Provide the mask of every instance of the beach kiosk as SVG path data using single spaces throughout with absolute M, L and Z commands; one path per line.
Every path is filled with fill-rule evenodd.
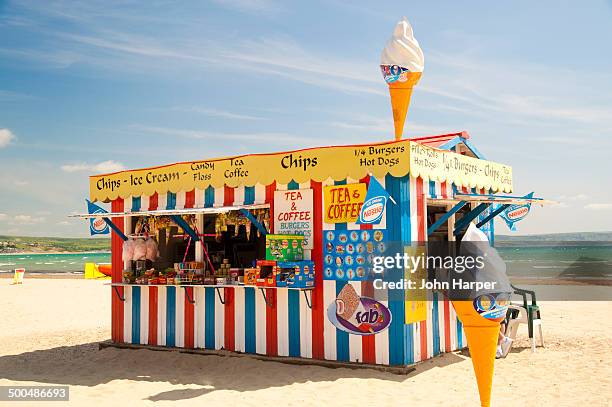
M 172 164 L 90 177 L 90 201 L 110 203 L 110 212 L 78 216 L 102 218 L 112 227 L 112 343 L 255 354 L 266 356 L 404 368 L 440 354 L 467 346 L 461 324 L 448 300 L 440 293 L 428 293 L 418 299 L 401 290 L 389 290 L 388 296 L 377 296 L 369 275 L 371 256 L 387 242 L 423 242 L 429 239 L 454 240 L 473 222 L 493 239 L 493 218 L 510 204 L 524 203 L 526 199 L 507 195 L 512 192 L 512 169 L 508 166 L 483 159 L 466 132 L 378 143 L 314 148 L 267 154 L 257 154 Z M 374 182 L 391 197 L 382 207 L 373 204 L 369 213 L 378 218 L 378 222 L 358 222 L 359 213 Z

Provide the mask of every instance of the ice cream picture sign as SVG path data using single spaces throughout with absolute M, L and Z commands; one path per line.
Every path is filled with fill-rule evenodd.
M 337 296 L 334 302 L 328 305 L 327 315 L 330 322 L 337 328 L 347 333 L 359 335 L 371 335 L 379 333 L 383 331 L 389 327 L 392 318 L 390 310 L 382 303 L 372 298 L 359 296 L 351 284 L 346 284 Z

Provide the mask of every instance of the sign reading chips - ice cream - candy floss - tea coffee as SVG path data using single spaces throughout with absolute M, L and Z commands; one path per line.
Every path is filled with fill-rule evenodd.
M 313 249 L 313 243 L 312 239 L 313 233 L 313 193 L 312 189 L 303 189 L 299 190 L 274 191 L 274 231 L 278 234 L 298 234 L 304 236 L 303 249 Z

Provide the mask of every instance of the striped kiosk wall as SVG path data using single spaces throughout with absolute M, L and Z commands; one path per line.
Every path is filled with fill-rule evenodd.
M 373 296 L 373 288 L 365 283 L 322 280 L 322 249 L 320 243 L 312 251 L 305 251 L 305 258 L 313 260 L 317 268 L 316 285 L 311 298 L 312 309 L 308 307 L 304 294 L 298 291 L 266 289 L 267 305 L 258 287 L 235 287 L 216 289 L 212 287 L 148 286 L 118 287 L 126 302 L 121 302 L 113 293 L 113 341 L 188 348 L 224 349 L 241 352 L 391 365 L 415 364 L 435 354 L 460 349 L 466 342 L 452 306 L 446 299 L 436 295 L 428 301 L 427 321 L 404 325 L 404 298 L 394 298 L 382 302 L 392 310 L 393 320 L 389 329 L 372 336 L 348 335 L 331 324 L 324 313 L 345 284 L 351 284 L 359 295 Z M 333 181 L 263 185 L 251 187 L 219 188 L 127 198 L 112 202 L 113 211 L 129 210 L 135 213 L 146 210 L 268 203 L 273 217 L 273 192 L 277 190 L 313 188 L 314 206 L 314 241 L 322 242 L 322 230 L 356 230 L 372 227 L 354 224 L 327 224 L 322 222 L 323 186 L 344 183 L 370 182 L 368 177 L 361 180 L 349 179 L 339 182 Z M 426 196 L 452 194 L 452 187 L 444 185 L 424 188 L 422 180 L 409 177 L 396 178 L 388 176 L 378 180 L 396 200 L 397 205 L 388 205 L 381 222 L 375 229 L 387 229 L 390 238 L 408 242 L 426 239 L 424 216 Z M 120 264 L 121 242 L 113 238 L 113 264 Z M 113 282 L 121 281 L 121 270 L 113 274 Z M 390 215 L 402 222 L 386 222 Z

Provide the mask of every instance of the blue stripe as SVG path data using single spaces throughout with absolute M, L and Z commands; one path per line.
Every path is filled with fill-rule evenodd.
M 349 353 L 349 342 L 348 333 L 337 328 L 336 329 L 336 337 L 337 355 L 336 360 L 341 361 L 349 361 L 350 358 Z M 347 281 L 336 281 L 336 297 L 347 283 Z
M 337 361 L 349 361 L 350 358 L 349 353 L 349 342 L 348 333 L 337 328 L 336 330 Z M 336 281 L 336 295 L 338 295 L 342 289 L 346 284 L 346 281 Z M 347 230 L 347 223 L 335 223 L 335 230 Z M 347 183 L 345 179 L 340 181 L 335 181 L 335 185 L 346 185 Z
M 457 321 L 457 334 L 458 340 L 457 338 L 458 347 L 459 349 L 463 348 L 462 333 L 462 324 L 460 320 L 458 318 Z
M 210 349 L 215 349 L 215 289 L 211 287 L 206 287 L 205 290 L 205 348 Z
M 168 191 L 167 196 L 166 209 L 169 210 L 175 209 L 176 205 L 176 194 Z
M 251 287 L 245 287 L 245 353 L 256 353 L 256 325 L 255 302 L 255 288 Z
M 301 343 L 300 328 L 300 292 L 292 290 L 289 290 L 288 295 L 288 323 L 289 345 L 289 356 L 298 357 L 300 356 L 300 347 Z M 294 190 L 299 189 L 299 183 L 292 180 L 287 186 L 288 190 Z
M 401 365 L 405 364 L 404 355 L 405 346 L 404 333 L 405 309 L 404 290 L 389 290 L 389 308 L 392 315 L 392 319 L 389 329 L 389 361 L 390 365 Z M 385 188 L 388 192 L 398 204 L 397 205 L 391 204 L 387 205 L 387 219 L 389 220 L 387 224 L 388 240 L 391 246 L 395 243 L 396 250 L 402 250 L 397 244 L 402 242 L 402 222 L 394 222 L 393 219 L 401 219 L 401 190 L 400 186 L 401 182 L 408 182 L 408 176 L 397 178 L 387 175 L 385 178 Z M 396 272 L 391 280 L 399 281 L 400 274 Z
M 400 206 L 401 239 L 403 245 L 410 245 L 412 241 L 411 228 L 411 223 L 413 220 L 410 215 L 410 206 L 411 202 L 410 195 L 410 188 L 415 186 L 410 183 L 410 176 L 406 176 L 400 180 L 400 200 L 397 201 Z M 404 339 L 404 364 L 409 365 L 414 363 L 414 336 L 413 324 L 404 324 L 403 329 Z M 387 204 L 392 206 L 392 203 Z
M 414 347 L 413 328 L 414 324 L 404 324 L 403 329 L 404 327 L 404 336 L 405 340 L 404 349 L 404 361 L 405 365 L 409 365 L 414 364 Z
M 288 323 L 289 345 L 289 356 L 298 357 L 300 356 L 300 314 L 299 310 L 300 296 L 301 292 L 294 290 L 288 290 Z
M 255 201 L 255 187 L 245 187 L 244 190 L 244 204 L 247 205 L 253 204 Z
M 140 318 L 141 314 L 140 312 L 141 292 L 141 288 L 137 286 L 132 287 L 132 344 L 140 344 Z
M 215 192 L 213 187 L 211 186 L 210 186 L 206 188 L 204 198 L 204 206 L 207 207 L 213 207 L 214 205 Z
M 170 286 L 166 288 L 167 292 L 166 315 L 166 346 L 171 347 L 175 347 L 175 335 L 176 303 L 176 287 Z
M 435 185 L 435 181 L 429 181 L 429 189 L 430 197 L 435 198 L 436 198 L 436 192 Z
M 133 212 L 137 212 L 141 210 L 141 197 L 132 197 L 132 206 L 131 211 Z
M 495 223 L 493 218 L 489 223 L 489 231 L 490 243 L 493 248 L 495 245 Z M 490 188 L 489 193 L 489 194 L 493 194 L 493 192 Z
M 433 335 L 433 355 L 438 355 L 440 352 L 440 341 L 439 318 L 439 310 L 438 297 L 438 293 L 433 293 L 433 308 L 432 313 L 433 321 L 432 319 Z

